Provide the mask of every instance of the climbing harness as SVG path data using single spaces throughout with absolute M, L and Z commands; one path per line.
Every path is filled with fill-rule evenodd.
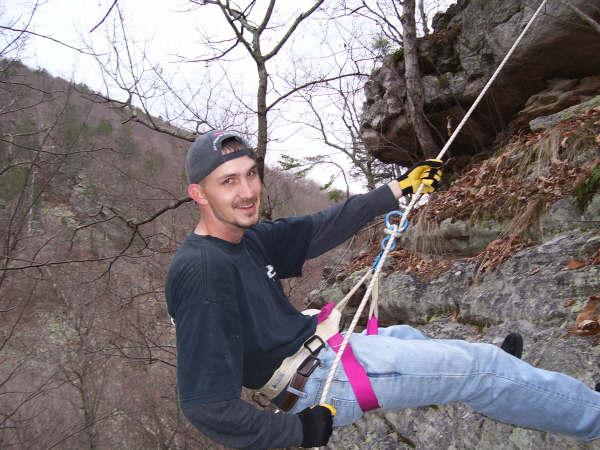
M 339 325 L 341 317 L 341 312 L 332 308 L 325 308 L 320 311 L 315 309 L 303 311 L 303 314 L 310 315 L 318 315 L 317 322 L 318 322 L 315 334 L 305 341 L 298 351 L 294 354 L 284 359 L 280 366 L 273 374 L 266 384 L 257 391 L 268 399 L 273 399 L 280 393 L 285 390 L 289 382 L 299 370 L 299 368 L 305 367 L 309 363 L 319 362 L 316 357 L 331 337 L 339 333 Z M 312 372 L 316 366 L 312 365 L 310 371 Z
M 368 283 L 366 291 L 355 313 L 351 323 L 344 335 L 338 333 L 327 341 L 336 354 L 323 389 L 319 404 L 326 404 L 333 378 L 341 361 L 362 410 L 366 411 L 380 407 L 366 373 L 354 356 L 349 345 L 350 338 L 366 305 L 367 300 L 371 297 L 371 304 L 368 315 L 367 334 L 378 334 L 378 312 L 377 304 L 379 275 L 389 253 L 396 248 L 396 240 L 408 227 L 408 216 L 421 197 L 425 187 L 422 183 L 408 205 L 403 211 L 392 211 L 386 215 L 385 226 L 386 235 L 381 244 L 382 249 L 375 259 L 372 268 L 359 280 L 342 301 L 335 305 L 331 303 L 326 305 L 321 312 L 325 317 L 327 312 L 335 309 L 341 312 L 349 300 L 363 283 Z M 547 2 L 543 0 L 478 96 L 441 150 L 435 159 L 442 159 L 444 155 L 493 83 Z M 393 216 L 401 216 L 400 224 L 390 224 Z

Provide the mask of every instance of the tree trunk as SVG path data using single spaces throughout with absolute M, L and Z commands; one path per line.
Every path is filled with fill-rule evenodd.
M 258 168 L 261 179 L 264 180 L 264 161 L 267 148 L 268 136 L 267 131 L 268 127 L 266 102 L 268 79 L 268 75 L 264 61 L 256 61 L 258 73 L 257 106 L 258 134 L 257 139 L 257 146 L 256 150 L 258 157 Z
M 260 59 L 256 61 L 259 80 L 257 92 L 257 111 L 258 131 L 256 152 L 258 157 L 257 160 L 257 166 L 260 178 L 264 182 L 264 167 L 267 148 L 268 136 L 268 126 L 266 100 L 268 80 L 268 71 L 267 73 L 265 62 Z M 272 219 L 272 206 L 268 199 L 268 193 L 264 189 L 263 198 L 261 205 L 260 217 L 264 219 Z
M 406 0 L 403 2 L 404 8 L 401 20 L 403 29 L 403 37 L 405 68 L 405 77 L 407 93 L 407 106 L 409 118 L 413 126 L 423 157 L 433 157 L 437 152 L 437 147 L 430 130 L 426 122 L 423 107 L 423 87 L 421 81 L 416 40 L 415 0 Z
M 420 18 L 421 18 L 422 26 L 424 35 L 426 35 L 430 34 L 430 31 L 428 27 L 428 20 L 427 15 L 425 11 L 424 4 L 424 0 L 419 0 L 418 6 Z

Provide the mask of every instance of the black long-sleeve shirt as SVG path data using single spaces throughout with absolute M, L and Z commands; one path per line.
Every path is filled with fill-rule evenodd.
M 265 384 L 284 359 L 296 352 L 304 341 L 315 332 L 316 318 L 303 315 L 292 306 L 282 290 L 280 279 L 299 275 L 306 260 L 320 255 L 343 242 L 373 217 L 395 208 L 396 200 L 387 185 L 366 194 L 353 196 L 344 203 L 310 215 L 261 222 L 246 231 L 240 243 L 234 244 L 211 236 L 189 235 L 173 259 L 166 281 L 166 295 L 169 314 L 176 320 L 179 398 L 184 414 L 200 431 L 224 445 L 241 448 L 265 448 L 298 445 L 302 440 L 302 428 L 298 416 L 258 410 L 240 399 L 241 387 L 258 388 Z

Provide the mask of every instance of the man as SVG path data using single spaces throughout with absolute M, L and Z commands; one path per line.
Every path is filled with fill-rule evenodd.
M 367 221 L 396 207 L 396 200 L 402 195 L 416 191 L 422 182 L 431 193 L 441 177 L 441 162 L 432 160 L 422 163 L 399 179 L 366 194 L 354 196 L 344 203 L 312 215 L 259 222 L 261 186 L 253 153 L 243 139 L 234 133 L 214 131 L 199 137 L 189 150 L 186 160 L 189 196 L 199 205 L 200 220 L 174 257 L 167 277 L 166 290 L 168 309 L 176 324 L 179 396 L 183 413 L 202 433 L 227 446 L 240 448 L 307 447 L 326 445 L 333 426 L 342 426 L 357 420 L 362 413 L 343 368 L 339 368 L 330 392 L 332 407 L 316 405 L 336 353 L 327 345 L 316 349 L 310 357 L 316 362 L 307 372 L 304 362 L 291 379 L 303 381 L 298 385 L 290 382 L 272 401 L 287 413 L 258 410 L 240 398 L 241 386 L 260 390 L 282 364 L 314 341 L 317 318 L 303 315 L 293 308 L 283 292 L 279 279 L 300 275 L 303 263 L 335 247 L 361 228 Z M 600 437 L 600 395 L 572 377 L 535 368 L 492 345 L 429 339 L 411 327 L 400 325 L 382 329 L 378 335 L 353 334 L 350 345 L 367 375 L 380 407 L 390 409 L 462 401 L 482 413 L 508 423 L 575 436 L 586 441 Z M 508 341 L 508 347 L 521 344 Z

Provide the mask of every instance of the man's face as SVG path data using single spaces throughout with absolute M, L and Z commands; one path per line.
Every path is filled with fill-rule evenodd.
M 259 218 L 259 211 L 262 186 L 258 173 L 256 163 L 253 159 L 247 156 L 242 156 L 223 163 L 219 166 L 204 179 L 199 188 L 202 198 L 199 202 L 203 212 L 203 220 L 210 221 L 213 231 L 234 232 L 245 229 L 257 223 Z

